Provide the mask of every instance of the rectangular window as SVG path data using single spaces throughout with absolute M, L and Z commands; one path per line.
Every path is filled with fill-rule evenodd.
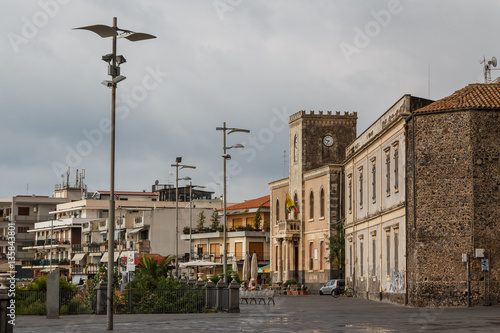
M 235 229 L 239 227 L 242 227 L 243 223 L 242 225 L 242 218 L 235 218 L 231 221 L 233 221 L 233 228 Z
M 359 170 L 359 190 L 360 196 L 359 203 L 361 210 L 363 206 L 363 171 L 361 167 Z
M 376 200 L 376 162 L 375 164 L 376 160 L 374 159 L 372 159 L 372 200 L 375 204 Z
M 387 261 L 386 266 L 387 264 L 386 271 L 387 275 L 390 275 L 390 232 L 387 232 L 386 237 L 386 259 Z
M 364 264 L 363 253 L 363 242 L 361 239 L 360 244 L 360 257 L 359 255 L 360 259 L 360 276 L 363 276 L 364 269 L 363 262 Z
M 23 216 L 29 216 L 29 207 L 18 207 L 18 215 Z
M 396 191 L 396 193 L 399 189 L 399 183 L 398 179 L 399 175 L 399 147 L 396 145 L 394 149 L 394 174 L 395 176 L 394 187 Z
M 349 213 L 352 213 L 352 178 L 350 174 L 348 177 L 348 199 L 349 209 Z
M 397 273 L 398 269 L 398 234 L 396 231 L 394 234 L 394 262 L 395 270 Z
M 390 189 L 390 172 L 391 166 L 390 147 L 386 152 L 386 194 L 389 195 L 390 195 L 391 190 Z
M 375 276 L 376 274 L 376 239 L 374 236 L 372 239 L 372 276 Z
M 352 243 L 350 243 L 349 248 L 349 256 L 350 272 L 350 276 L 353 276 L 353 258 Z
M 319 260 L 320 264 L 320 270 L 324 270 L 324 262 L 323 264 L 324 258 L 324 243 L 322 240 L 320 243 L 320 256 Z
M 314 256 L 314 251 L 313 244 L 311 241 L 310 246 L 310 259 L 309 270 L 313 270 Z
M 18 227 L 18 233 L 27 233 L 29 229 L 29 227 Z

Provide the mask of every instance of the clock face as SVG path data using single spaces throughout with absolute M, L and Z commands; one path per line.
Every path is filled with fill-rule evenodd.
M 328 147 L 332 146 L 334 141 L 332 136 L 330 135 L 326 135 L 323 139 L 323 144 Z

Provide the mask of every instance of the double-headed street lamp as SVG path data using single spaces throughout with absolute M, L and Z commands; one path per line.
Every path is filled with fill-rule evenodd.
M 115 148 L 115 116 L 116 94 L 117 83 L 122 81 L 127 77 L 120 75 L 119 65 L 126 62 L 125 58 L 121 55 L 117 55 L 117 38 L 125 38 L 132 42 L 143 40 L 157 38 L 152 35 L 144 33 L 139 33 L 128 30 L 121 29 L 117 27 L 117 18 L 113 17 L 113 26 L 101 25 L 96 25 L 74 28 L 92 31 L 103 38 L 112 37 L 112 53 L 102 57 L 102 60 L 108 62 L 108 74 L 113 79 L 104 81 L 101 83 L 112 89 L 111 112 L 111 151 L 110 174 L 110 194 L 108 228 L 108 244 L 111 244 L 108 248 L 108 271 L 107 294 L 107 330 L 113 330 L 113 308 L 114 254 L 114 233 L 115 213 L 114 190 Z
M 227 244 L 226 246 L 227 238 L 227 219 L 226 208 L 227 204 L 226 193 L 226 161 L 232 158 L 230 155 L 226 153 L 226 150 L 234 148 L 244 148 L 244 146 L 240 144 L 236 144 L 230 147 L 226 147 L 226 130 L 228 135 L 235 132 L 239 132 L 250 133 L 250 130 L 237 128 L 230 128 L 226 127 L 226 123 L 223 121 L 223 127 L 218 127 L 215 129 L 223 131 L 223 156 L 222 154 L 223 162 L 223 268 L 224 282 L 227 283 Z
M 171 166 L 176 168 L 176 232 L 175 245 L 176 249 L 175 270 L 175 276 L 179 276 L 178 266 L 179 258 L 178 246 L 179 238 L 179 220 L 178 199 L 179 195 L 178 190 L 178 180 L 179 180 L 178 176 L 179 166 L 181 170 L 182 169 L 187 168 L 195 169 L 197 168 L 195 166 L 185 165 L 178 164 L 182 162 L 182 157 L 177 157 L 176 159 L 176 163 L 171 165 Z M 188 177 L 184 177 L 184 178 L 180 180 L 190 180 L 192 179 Z

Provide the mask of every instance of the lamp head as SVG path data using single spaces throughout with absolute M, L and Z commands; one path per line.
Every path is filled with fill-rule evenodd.
M 102 55 L 102 60 L 109 63 L 111 62 L 113 58 L 113 54 L 107 54 L 103 56 Z
M 182 157 L 176 157 L 176 163 L 181 163 L 182 161 Z

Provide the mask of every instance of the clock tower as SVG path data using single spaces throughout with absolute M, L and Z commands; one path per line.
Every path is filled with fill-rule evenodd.
M 348 145 L 356 139 L 357 112 L 350 113 L 346 112 L 342 113 L 329 111 L 325 113 L 323 111 L 306 113 L 306 111 L 300 111 L 290 116 L 289 123 L 289 134 L 290 149 L 289 168 L 290 182 L 289 186 L 290 195 L 294 201 L 300 205 L 303 201 L 303 174 L 308 171 L 329 164 L 340 164 L 345 158 L 345 150 Z

